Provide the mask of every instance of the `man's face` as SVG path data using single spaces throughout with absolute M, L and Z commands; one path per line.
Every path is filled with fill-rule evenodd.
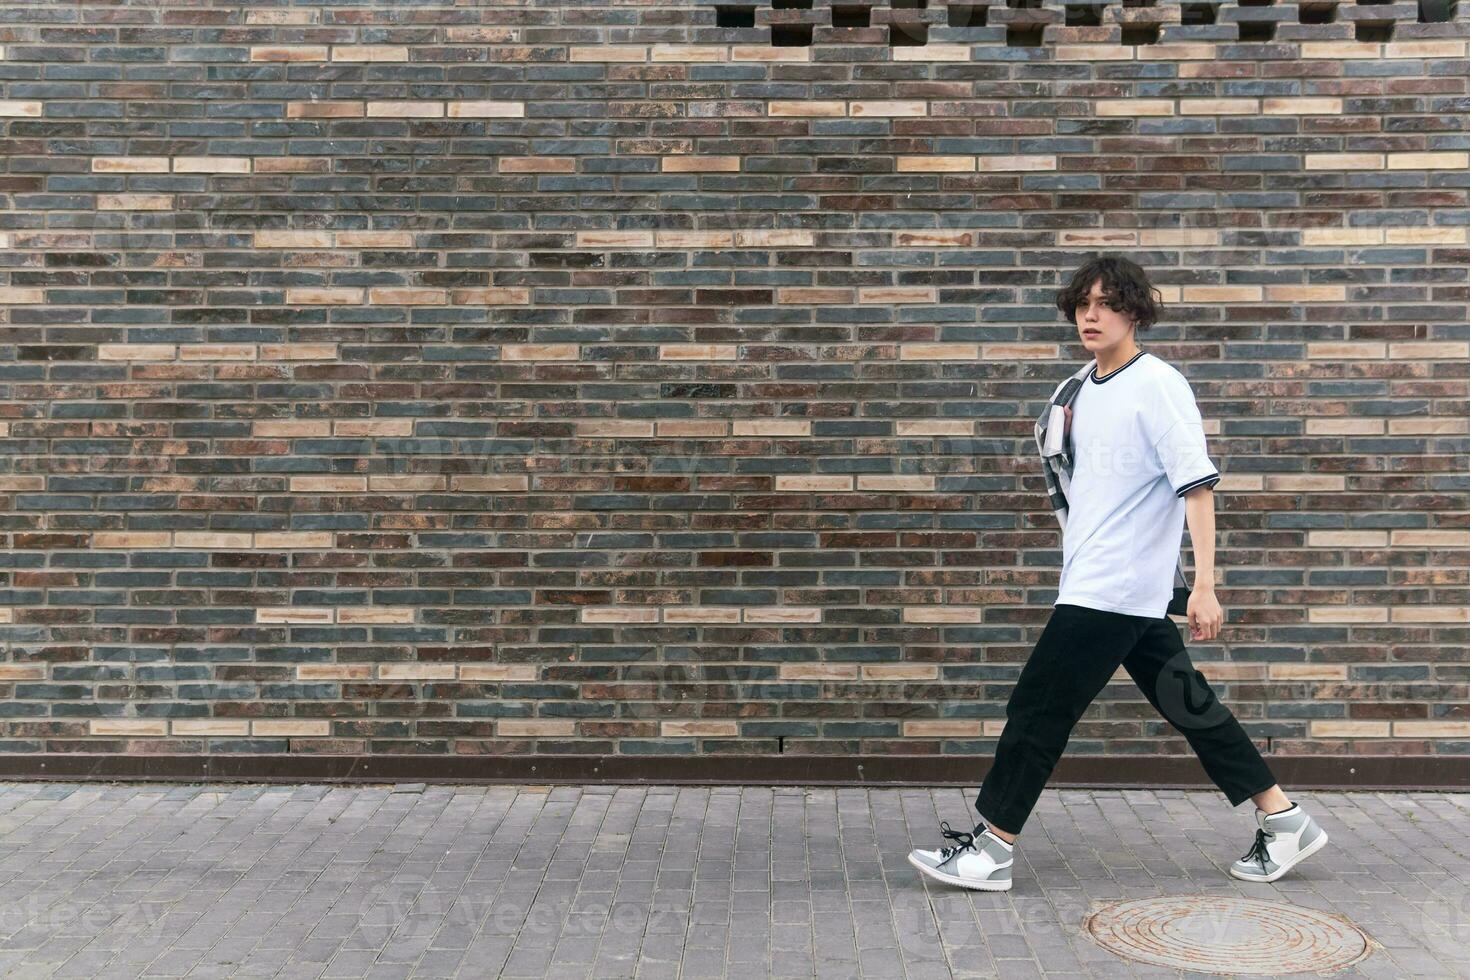
M 1086 300 L 1078 305 L 1074 314 L 1079 337 L 1086 349 L 1093 354 L 1109 349 L 1128 340 L 1132 327 L 1132 320 L 1127 313 L 1113 308 L 1104 294 L 1101 278 L 1093 284 Z

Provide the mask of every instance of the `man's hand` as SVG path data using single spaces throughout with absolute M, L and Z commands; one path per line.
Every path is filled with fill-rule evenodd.
M 1064 434 L 1065 435 L 1069 434 L 1072 415 L 1072 410 L 1070 406 L 1063 406 L 1065 415 Z
M 1187 605 L 1188 624 L 1194 640 L 1209 640 L 1217 636 L 1223 622 L 1223 611 L 1212 588 L 1195 588 L 1190 594 Z

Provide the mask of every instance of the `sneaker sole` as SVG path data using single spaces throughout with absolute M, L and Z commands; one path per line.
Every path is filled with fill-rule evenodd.
M 952 885 L 974 890 L 1002 891 L 1011 889 L 1013 880 L 995 881 L 979 881 L 972 879 L 966 879 L 943 872 L 928 866 L 909 855 L 908 862 L 925 875 L 936 880 Z
M 1237 872 L 1233 865 L 1230 869 L 1230 874 L 1238 879 L 1256 882 L 1269 882 L 1277 880 L 1296 865 L 1322 848 L 1328 841 L 1328 833 L 1324 830 L 1319 837 L 1274 872 L 1268 875 L 1250 875 Z

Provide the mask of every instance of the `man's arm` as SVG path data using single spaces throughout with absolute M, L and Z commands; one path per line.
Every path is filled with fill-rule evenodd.
M 1214 586 L 1215 531 L 1214 494 L 1212 487 L 1200 486 L 1185 493 L 1186 517 L 1194 554 L 1194 581 L 1187 607 L 1188 620 L 1194 639 L 1208 640 L 1217 636 L 1223 621 L 1223 611 L 1215 595 Z

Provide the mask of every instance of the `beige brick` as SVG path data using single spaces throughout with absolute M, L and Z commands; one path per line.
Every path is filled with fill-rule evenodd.
M 43 102 L 36 100 L 0 100 L 0 117 L 40 117 L 43 113 Z
M 261 229 L 254 232 L 254 245 L 261 248 L 331 248 L 333 244 L 333 233 L 328 230 L 291 230 Z
M 1260 100 L 1253 98 L 1220 98 L 1216 99 L 1204 98 L 1200 99 L 1184 98 L 1179 100 L 1179 111 L 1181 115 L 1260 115 Z
M 911 117 L 924 116 L 928 114 L 927 102 L 923 100 L 858 100 L 849 103 L 849 115 L 853 117 Z
M 252 168 L 252 159 L 245 157 L 209 157 L 188 156 L 173 158 L 173 173 L 250 173 Z
M 1346 664 L 1280 663 L 1269 664 L 1269 679 L 1286 681 L 1297 680 L 1347 680 L 1348 669 Z
M 1056 232 L 1059 243 L 1069 247 L 1083 247 L 1087 246 L 1104 247 L 1114 247 L 1136 245 L 1138 236 L 1137 232 L 1130 230 L 1076 230 L 1060 229 Z
M 251 722 L 252 735 L 258 737 L 325 737 L 331 734 L 331 720 L 283 719 L 260 719 Z
M 92 533 L 91 546 L 96 549 L 111 548 L 137 549 L 148 548 L 167 548 L 171 546 L 172 534 L 168 531 L 147 531 L 113 532 L 98 531 Z
M 668 623 L 722 623 L 727 624 L 740 622 L 740 611 L 739 607 L 667 606 L 662 608 L 663 622 Z
M 1161 61 L 1186 61 L 1193 60 L 1213 62 L 1216 58 L 1216 45 L 1212 42 L 1175 42 L 1167 43 L 1141 45 L 1134 48 L 1136 59 L 1140 61 L 1154 60 Z M 1203 70 L 1200 66 L 1184 64 L 1179 67 L 1184 77 L 1198 77 L 1198 70 Z
M 1132 60 L 1132 46 L 1117 44 L 1060 44 L 1055 46 L 1053 57 L 1055 61 L 1078 61 L 1095 62 Z
M 1393 724 L 1393 737 L 1438 738 L 1462 738 L 1470 736 L 1470 721 L 1430 720 L 1395 720 Z
M 174 531 L 174 546 L 178 548 L 207 549 L 248 549 L 252 547 L 253 537 L 251 532 L 182 531 Z
M 931 492 L 935 489 L 935 477 L 931 475 L 897 475 L 863 474 L 857 476 L 857 487 L 858 491 Z
M 779 680 L 854 681 L 859 679 L 859 665 L 848 663 L 812 663 L 786 663 L 779 665 Z
M 983 608 L 953 605 L 943 606 L 903 606 L 903 621 L 907 623 L 977 623 L 982 622 Z
M 252 434 L 258 437 L 293 438 L 311 438 L 326 437 L 330 435 L 330 422 L 326 420 L 300 420 L 296 419 L 270 420 L 255 420 L 252 426 Z
M 1170 99 L 1146 99 L 1101 99 L 1094 102 L 1093 107 L 1094 115 L 1098 117 L 1133 117 L 1174 116 L 1174 101 Z
M 809 436 L 811 432 L 811 420 L 794 418 L 779 418 L 775 419 L 750 419 L 733 421 L 731 434 L 735 436 L 772 436 L 776 437 L 793 436 Z
M 404 100 L 400 101 L 368 101 L 366 108 L 366 117 L 405 118 L 435 118 L 444 116 L 444 106 L 443 102 L 420 100 Z
M 1308 342 L 1307 347 L 1307 358 L 1314 359 L 1342 360 L 1347 359 L 1366 359 L 1381 360 L 1387 355 L 1386 345 L 1382 342 L 1334 342 Z
M 1470 433 L 1470 419 L 1462 418 L 1398 418 L 1388 420 L 1388 432 L 1393 435 L 1456 434 Z
M 576 233 L 576 245 L 580 248 L 624 248 L 651 249 L 654 243 L 653 231 L 582 231 Z
M 17 476 L 0 474 L 0 491 L 24 491 L 45 490 L 45 478 L 39 475 L 31 476 Z
M 774 606 L 761 606 L 759 607 L 744 607 L 743 612 L 743 621 L 749 623 L 809 623 L 814 624 L 822 622 L 822 609 L 818 607 Z
M 1440 623 L 1459 624 L 1470 623 L 1470 607 L 1461 605 L 1455 606 L 1404 605 L 1392 607 L 1390 620 L 1395 623 Z
M 1388 546 L 1388 535 L 1387 531 L 1365 530 L 1360 531 L 1344 530 L 1326 530 L 1322 531 L 1309 531 L 1307 535 L 1307 547 L 1344 548 L 1381 548 Z
M 677 43 L 675 44 L 654 44 L 650 46 L 649 52 L 652 62 L 715 63 L 726 61 L 728 57 L 728 48 L 724 45 L 700 45 Z
M 171 344 L 153 344 L 106 343 L 97 345 L 97 358 L 101 361 L 173 361 L 177 354 L 177 348 Z
M 1309 736 L 1315 738 L 1361 738 L 1388 737 L 1390 733 L 1390 721 L 1358 721 L 1312 720 L 1309 724 Z
M 1274 492 L 1342 492 L 1345 488 L 1346 482 L 1344 477 L 1327 475 L 1274 475 L 1265 477 L 1262 488 Z
M 734 246 L 734 231 L 687 231 L 675 230 L 665 231 L 661 230 L 656 232 L 656 245 L 661 248 L 722 248 Z
M 1443 169 L 1464 170 L 1470 166 L 1470 152 L 1459 151 L 1447 152 L 1392 152 L 1387 154 L 1387 170 L 1416 170 Z
M 740 158 L 736 156 L 665 156 L 660 159 L 663 172 L 738 172 L 740 168 Z
M 149 156 L 138 157 L 94 157 L 91 162 L 92 172 L 115 173 L 167 173 L 170 169 L 169 157 Z
M 981 156 L 977 158 L 978 169 L 982 172 L 1026 171 L 1056 171 L 1056 157 L 1052 155 L 999 155 L 997 156 Z
M 409 50 L 406 46 L 378 45 L 334 45 L 331 50 L 331 60 L 335 62 L 409 62 Z
M 733 45 L 731 48 L 730 61 L 774 62 L 806 62 L 811 60 L 811 47 L 795 46 L 774 47 L 767 45 Z
M 300 287 L 285 289 L 285 302 L 292 305 L 356 305 L 364 302 L 364 290 L 360 288 L 326 287 Z
M 449 300 L 446 289 L 401 287 L 376 287 L 369 289 L 369 303 L 385 305 L 443 305 Z
M 937 680 L 939 673 L 938 665 L 932 664 L 873 664 L 862 666 L 862 675 L 864 680 L 885 681 L 914 681 Z
M 369 479 L 369 489 L 375 491 L 436 491 L 446 489 L 448 485 L 446 475 L 399 476 L 395 475 L 371 475 Z
M 1386 244 L 1429 245 L 1458 245 L 1470 240 L 1470 228 L 1389 227 L 1384 229 Z
M 456 491 L 471 492 L 524 492 L 528 490 L 529 479 L 527 475 L 518 474 L 471 475 L 470 474 L 451 476 L 451 488 Z
M 554 719 L 499 719 L 496 723 L 496 734 L 502 736 L 519 736 L 530 737 L 541 736 L 550 737 L 575 735 L 576 722 L 572 720 Z
M 414 421 L 411 419 L 372 419 L 370 420 L 339 420 L 334 423 L 333 435 L 343 437 L 408 437 L 413 435 Z
M 899 350 L 900 360 L 974 360 L 979 358 L 979 345 L 974 343 L 907 343 L 901 345 Z
M 95 719 L 90 722 L 89 729 L 91 736 L 101 736 L 163 737 L 168 735 L 168 722 L 164 719 Z
M 530 289 L 518 287 L 489 287 L 486 288 L 451 289 L 451 302 L 456 305 L 530 305 Z
M 1466 57 L 1468 42 L 1463 40 L 1441 39 L 1422 39 L 1387 42 L 1382 45 L 1382 57 L 1386 59 L 1419 58 L 1433 58 L 1454 59 Z
M 1308 608 L 1308 623 L 1388 623 L 1388 608 L 1380 606 L 1319 606 Z
M 969 46 L 964 44 L 933 44 L 890 47 L 888 51 L 890 60 L 894 62 L 917 61 L 960 62 L 969 62 L 971 59 Z
M 1017 360 L 1053 360 L 1062 356 L 1059 345 L 1051 344 L 996 343 L 984 345 L 980 356 L 985 359 L 1010 361 Z
M 1346 288 L 1341 285 L 1265 285 L 1265 302 L 1344 302 L 1346 298 Z
M 852 490 L 854 477 L 847 475 L 777 475 L 775 489 L 779 491 L 818 492 L 847 492 Z
M 340 247 L 357 248 L 411 248 L 414 244 L 414 232 L 406 230 L 401 231 L 383 230 L 343 230 L 335 233 L 336 245 Z
M 296 667 L 297 680 L 371 680 L 373 675 L 373 666 L 369 664 L 303 664 Z
M 378 664 L 378 680 L 453 680 L 457 670 L 457 664 Z
M 739 348 L 737 344 L 691 343 L 660 344 L 659 360 L 737 360 L 739 356 Z
M 45 680 L 46 670 L 44 664 L 10 664 L 0 663 L 0 682 L 34 680 Z
M 334 610 L 329 607 L 257 607 L 256 612 L 256 622 L 262 624 L 325 624 L 333 622 Z
M 208 736 L 228 737 L 249 736 L 250 722 L 246 720 L 216 719 L 176 719 L 171 722 L 171 731 L 174 736 Z
M 660 725 L 660 735 L 667 737 L 689 736 L 694 737 L 734 737 L 740 734 L 738 721 L 662 721 Z
M 637 45 L 603 44 L 590 46 L 573 46 L 568 48 L 568 60 L 572 62 L 644 62 L 648 60 L 648 46 Z
M 256 359 L 256 347 L 252 344 L 184 344 L 179 347 L 178 353 L 180 360 L 187 361 L 211 360 L 216 361 L 248 361 Z
M 510 361 L 533 360 L 551 360 L 574 361 L 580 357 L 580 346 L 575 343 L 559 343 L 557 344 L 503 344 L 500 349 L 501 360 Z
M 1222 237 L 1218 229 L 1201 228 L 1187 228 L 1183 229 L 1137 229 L 1137 242 L 1142 247 L 1201 246 L 1218 246 Z
M 918 437 L 927 436 L 969 436 L 975 434 L 975 424 L 967 420 L 920 419 L 922 420 L 900 420 L 896 422 L 895 434 L 901 437 L 906 436 Z
M 292 492 L 349 493 L 366 491 L 366 478 L 361 476 L 334 476 L 294 476 L 290 478 L 290 488 Z
M 1308 228 L 1301 231 L 1302 245 L 1329 246 L 1350 246 L 1383 244 L 1385 240 L 1385 228 L 1363 227 L 1361 228 Z
M 0 304 L 18 305 L 33 304 L 39 304 L 45 302 L 45 294 L 42 288 L 12 287 L 0 286 Z
M 316 173 L 325 174 L 331 172 L 331 159 L 324 157 L 274 157 L 264 156 L 253 158 L 254 171 L 258 173 Z
M 1183 297 L 1186 302 L 1197 303 L 1236 302 L 1260 302 L 1262 298 L 1262 287 L 1257 285 L 1239 285 L 1235 286 L 1213 285 L 1188 285 L 1183 288 Z
M 498 161 L 498 170 L 502 173 L 576 173 L 576 157 L 501 157 Z
M 337 611 L 337 622 L 343 624 L 412 624 L 415 620 L 416 610 L 412 607 L 339 607 Z
M 247 10 L 245 23 L 253 25 L 301 25 L 317 23 L 319 19 L 319 10 L 297 10 L 271 9 L 269 10 Z
M 1338 170 L 1375 171 L 1384 169 L 1385 161 L 1384 154 L 1378 153 L 1305 153 L 1303 159 L 1304 170 Z
M 1211 661 L 1199 661 L 1195 666 L 1208 680 L 1224 682 L 1240 680 L 1264 680 L 1267 676 L 1267 665 L 1260 663 L 1242 663 Z M 1126 669 L 1120 668 L 1116 679 L 1125 683 L 1130 682 L 1131 678 Z
M 322 549 L 334 547 L 335 535 L 330 531 L 299 531 L 297 532 L 255 532 L 252 547 L 258 549 Z
M 658 420 L 656 426 L 657 435 L 663 437 L 687 438 L 696 437 L 721 437 L 728 434 L 729 425 L 720 420 L 674 419 L 672 420 Z
M 801 229 L 756 229 L 756 230 L 735 231 L 734 246 L 739 247 L 797 247 L 816 245 L 816 236 L 813 231 Z
M 1437 360 L 1464 360 L 1470 357 L 1470 343 L 1455 341 L 1443 342 L 1393 342 L 1389 344 L 1389 358 L 1394 359 Z
M 1311 435 L 1375 435 L 1384 433 L 1384 419 L 1322 418 L 1306 419 L 1306 434 Z
M 14 622 L 14 612 L 12 608 L 6 607 L 0 607 L 0 623 L 9 623 Z
M 348 118 L 363 117 L 365 113 L 365 103 L 361 101 L 299 101 L 286 103 L 286 118 Z
M 905 720 L 902 726 L 903 737 L 978 737 L 982 735 L 982 722 L 978 720 Z
M 767 114 L 772 117 L 843 117 L 847 115 L 846 103 L 842 101 L 800 100 L 773 100 L 767 103 Z
M 1315 42 L 1303 41 L 1298 44 L 1298 58 L 1303 59 L 1342 59 L 1347 60 L 1374 59 L 1380 56 L 1381 46 L 1376 43 L 1361 43 L 1354 41 L 1327 41 Z
M 173 195 L 163 194 L 118 193 L 118 194 L 97 194 L 97 206 L 99 210 L 114 210 L 167 211 L 175 208 Z
M 1342 99 L 1334 97 L 1277 97 L 1262 99 L 1262 112 L 1266 115 L 1280 114 L 1285 115 L 1337 115 L 1342 113 Z
M 328 48 L 323 45 L 284 45 L 280 46 L 256 46 L 250 48 L 250 61 L 299 62 L 326 62 L 328 58 Z
M 279 360 L 284 361 L 335 360 L 338 356 L 337 344 L 331 343 L 288 343 L 286 344 L 266 344 L 261 346 L 259 355 L 262 360 Z
M 525 116 L 525 106 L 523 102 L 515 101 L 453 101 L 448 103 L 448 116 L 455 118 L 519 118 Z
M 452 43 L 471 43 L 500 44 L 515 43 L 521 37 L 519 28 L 475 26 L 471 27 L 447 27 L 446 32 L 446 39 Z
M 503 681 L 513 682 L 517 681 L 532 682 L 539 680 L 539 667 L 534 664 L 514 664 L 510 665 L 492 664 L 462 664 L 460 668 L 460 681 L 484 681 L 488 682 Z
M 585 623 L 655 623 L 659 621 L 659 608 L 652 606 L 642 607 L 611 606 L 607 607 L 582 607 L 580 619 Z
M 577 434 L 581 437 L 595 438 L 600 437 L 647 438 L 654 434 L 653 420 L 621 419 L 595 419 L 577 422 L 576 427 Z
M 902 173 L 925 172 L 973 172 L 977 169 L 975 156 L 948 156 L 930 155 L 928 156 L 898 156 L 895 160 L 896 171 Z

